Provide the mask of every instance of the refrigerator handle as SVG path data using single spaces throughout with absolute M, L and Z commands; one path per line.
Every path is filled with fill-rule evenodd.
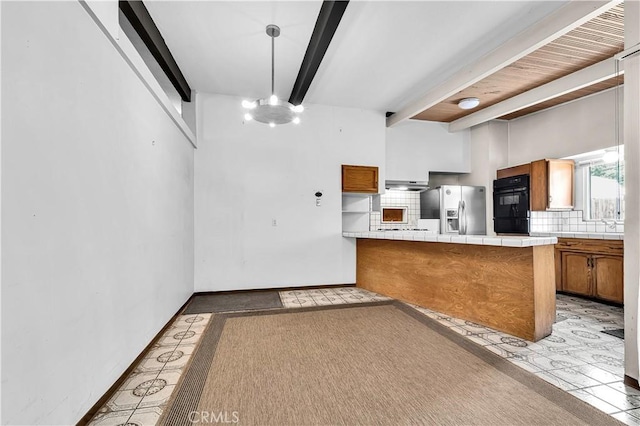
M 466 209 L 466 205 L 465 201 L 462 201 L 462 209 L 461 228 L 461 235 L 466 235 L 467 231 L 467 226 Z
M 458 234 L 461 234 L 462 232 L 462 201 L 459 201 L 458 204 Z

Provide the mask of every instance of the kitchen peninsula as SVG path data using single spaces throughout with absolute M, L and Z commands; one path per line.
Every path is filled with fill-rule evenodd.
M 558 239 L 554 237 L 504 237 L 441 235 L 416 231 L 374 232 L 344 232 L 342 236 L 357 239 L 357 257 L 356 286 L 453 316 L 475 322 L 532 341 L 537 341 L 550 334 L 555 317 L 555 294 L 554 245 Z

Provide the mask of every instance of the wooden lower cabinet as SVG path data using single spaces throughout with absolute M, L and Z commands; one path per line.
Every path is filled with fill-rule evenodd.
M 623 241 L 608 241 L 569 239 L 559 239 L 556 249 L 556 263 L 557 289 L 569 293 L 596 298 L 617 303 L 623 303 Z
M 591 287 L 592 277 L 590 265 L 590 255 L 578 253 L 566 252 L 561 254 L 562 264 L 562 278 L 561 282 L 563 291 L 585 295 L 591 295 Z
M 555 282 L 553 263 L 554 253 L 553 246 L 513 247 L 357 238 L 357 256 L 356 283 L 358 287 L 499 330 L 530 341 L 536 341 L 550 335 L 556 315 Z
M 623 302 L 623 258 L 610 256 L 594 256 L 593 260 L 594 266 L 594 280 L 595 284 L 593 296 L 610 301 L 621 303 Z

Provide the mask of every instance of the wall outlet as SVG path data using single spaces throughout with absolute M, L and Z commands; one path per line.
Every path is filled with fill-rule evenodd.
M 273 227 L 277 226 L 277 221 L 274 217 L 274 219 L 272 219 L 272 226 L 275 226 Z

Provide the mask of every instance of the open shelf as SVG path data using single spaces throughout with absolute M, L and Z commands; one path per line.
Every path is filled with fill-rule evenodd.
M 342 227 L 343 231 L 347 231 L 356 232 L 369 230 L 369 214 L 374 211 L 380 211 L 380 194 L 356 193 L 342 193 Z

